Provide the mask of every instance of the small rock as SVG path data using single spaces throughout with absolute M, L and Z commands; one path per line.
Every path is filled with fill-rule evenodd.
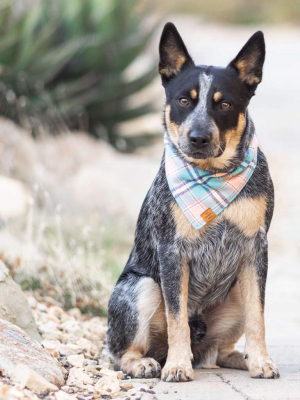
M 17 383 L 23 388 L 27 387 L 28 388 L 36 392 L 53 392 L 58 391 L 58 387 L 54 385 L 49 382 L 42 376 L 27 366 L 23 365 L 18 365 L 10 374 L 12 380 Z
M 75 354 L 79 354 L 81 351 L 79 347 L 75 345 L 70 344 L 66 345 L 64 344 L 60 344 L 59 346 L 58 344 L 58 349 L 59 353 L 65 356 L 73 355 Z
M 119 392 L 120 390 L 120 384 L 118 379 L 114 377 L 108 376 L 104 376 L 96 382 L 95 387 L 98 392 L 102 395 L 108 395 L 113 396 Z
M 133 388 L 134 387 L 133 384 L 127 381 L 121 381 L 120 384 L 120 386 L 126 390 L 129 390 Z
M 118 379 L 123 379 L 124 377 L 124 373 L 121 371 L 114 371 L 106 368 L 102 368 L 100 371 L 100 375 L 109 376 L 110 376 L 114 377 Z
M 75 385 L 79 383 L 88 384 L 92 384 L 93 382 L 92 378 L 88 375 L 79 369 L 74 367 L 72 368 L 71 368 L 69 372 L 69 376 L 67 381 L 67 385 Z
M 68 362 L 73 366 L 75 367 L 82 368 L 84 364 L 85 359 L 83 355 L 81 354 L 79 355 L 71 355 L 67 357 Z
M 57 327 L 58 324 L 53 321 L 48 320 L 47 322 L 39 326 L 39 330 L 43 333 L 47 333 L 45 334 L 52 333 L 56 333 Z
M 65 332 L 73 334 L 78 339 L 82 337 L 84 333 L 83 330 L 78 322 L 79 321 L 72 320 L 68 320 L 60 325 L 60 328 Z
M 54 357 L 58 357 L 59 353 L 58 348 L 60 344 L 61 343 L 57 340 L 49 340 L 47 339 L 42 341 L 42 345 L 45 350 Z
M 87 351 L 91 351 L 91 350 L 93 347 L 93 343 L 87 339 L 85 338 L 80 338 L 76 343 L 80 348 Z
M 61 390 L 55 393 L 55 399 L 58 400 L 74 400 L 74 397 L 70 395 L 64 391 Z
M 94 375 L 98 375 L 99 376 L 100 374 L 99 370 L 95 369 L 96 368 L 92 365 L 88 365 L 84 368 L 86 372 L 91 373 Z
M 96 391 L 95 387 L 91 385 L 86 385 L 85 388 L 88 392 L 89 393 L 95 393 Z
M 78 318 L 81 316 L 81 311 L 77 308 L 72 308 L 74 309 L 70 309 L 68 312 L 69 315 L 73 317 Z
M 94 368 L 97 364 L 97 361 L 93 360 L 91 360 L 85 359 L 85 360 L 84 364 L 88 366 L 94 366 Z
M 49 314 L 55 315 L 57 317 L 61 317 L 64 313 L 64 312 L 62 308 L 58 306 L 51 306 L 49 309 Z
M 153 400 L 154 398 L 154 396 L 148 393 L 144 393 L 141 398 L 143 400 Z

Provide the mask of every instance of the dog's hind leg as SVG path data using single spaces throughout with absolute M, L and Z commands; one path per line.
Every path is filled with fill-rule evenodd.
M 235 348 L 235 344 L 234 343 L 226 345 L 220 346 L 217 361 L 217 365 L 224 368 L 229 368 L 247 370 L 247 368 L 244 357 L 242 353 L 234 349 Z
M 214 368 L 219 367 L 241 369 L 247 369 L 247 367 L 242 353 L 233 349 L 236 343 L 244 332 L 244 314 L 239 284 L 237 281 L 230 291 L 224 303 L 218 304 L 205 311 L 203 317 L 207 328 L 205 334 L 198 342 L 192 335 L 192 348 L 196 365 L 200 365 L 204 368 Z
M 160 376 L 161 368 L 159 363 L 153 358 L 147 357 L 147 353 L 151 352 L 151 333 L 152 327 L 163 330 L 163 325 L 165 320 L 164 315 L 162 295 L 159 285 L 154 282 L 154 280 L 148 277 L 138 277 L 134 275 L 128 275 L 130 276 L 118 283 L 111 297 L 109 304 L 109 327 L 107 337 L 109 349 L 114 358 L 116 365 L 126 373 L 139 378 L 148 378 Z M 161 321 L 161 326 L 156 326 L 158 320 Z
M 243 354 L 235 349 L 235 343 L 237 342 L 244 332 L 244 313 L 239 283 L 237 281 L 231 290 L 224 304 L 217 306 L 216 308 L 214 317 L 216 322 L 215 329 L 219 331 L 217 335 L 219 339 L 217 365 L 224 368 L 229 368 L 247 370 L 247 368 Z

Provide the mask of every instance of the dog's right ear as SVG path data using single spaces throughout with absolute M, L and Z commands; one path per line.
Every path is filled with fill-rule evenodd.
M 169 22 L 164 27 L 160 41 L 159 50 L 160 55 L 159 68 L 159 72 L 162 78 L 163 84 L 167 82 L 172 77 L 180 72 L 183 67 L 190 65 L 195 65 L 187 50 L 185 45 L 174 24 Z

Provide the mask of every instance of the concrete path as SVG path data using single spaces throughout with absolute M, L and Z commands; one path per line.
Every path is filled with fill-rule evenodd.
M 246 399 L 251 400 L 296 400 L 300 399 L 300 370 L 298 365 L 280 365 L 281 380 L 271 380 L 251 379 L 247 371 L 231 370 L 227 369 L 199 370 L 195 371 L 195 380 L 191 382 L 181 383 L 168 383 L 160 382 L 155 388 L 158 400 L 242 400 Z

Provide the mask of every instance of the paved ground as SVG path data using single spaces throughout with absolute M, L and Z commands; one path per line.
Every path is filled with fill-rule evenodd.
M 282 376 L 280 380 L 270 380 L 250 379 L 246 371 L 221 369 L 217 370 L 197 370 L 195 376 L 195 381 L 179 384 L 173 383 L 159 383 L 155 388 L 156 393 L 159 400 L 242 400 L 246 399 L 253 400 L 279 400 L 286 399 L 292 400 L 300 399 L 300 368 L 294 365 L 285 365 L 280 367 Z

